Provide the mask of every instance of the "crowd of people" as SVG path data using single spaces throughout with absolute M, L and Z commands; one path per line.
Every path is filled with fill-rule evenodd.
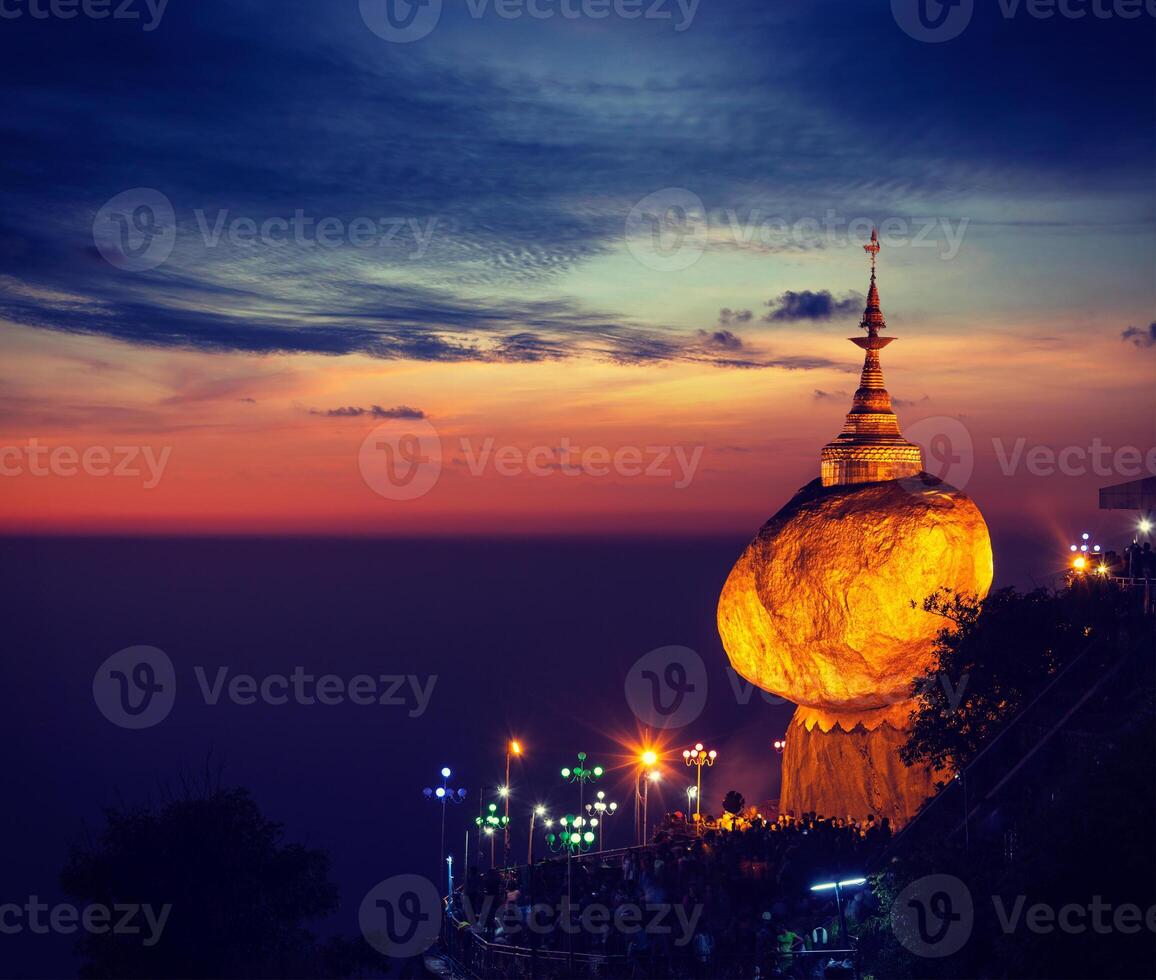
M 1110 575 L 1123 578 L 1156 579 L 1156 552 L 1153 551 L 1149 542 L 1145 542 L 1141 545 L 1138 541 L 1134 541 L 1123 549 L 1122 553 L 1111 550 L 1103 554 L 1101 561 L 1108 569 Z
M 810 885 L 860 876 L 870 860 L 884 848 L 892 835 L 886 818 L 829 818 L 808 814 L 800 818 L 731 820 L 728 829 L 716 824 L 691 837 L 679 815 L 670 815 L 648 846 L 616 852 L 557 858 L 515 870 L 472 871 L 455 907 L 459 931 L 498 945 L 605 957 L 601 975 L 697 977 L 852 976 L 848 938 L 842 935 L 833 890 L 813 892 Z M 869 888 L 851 888 L 843 896 L 844 915 L 851 934 L 868 913 L 872 900 Z

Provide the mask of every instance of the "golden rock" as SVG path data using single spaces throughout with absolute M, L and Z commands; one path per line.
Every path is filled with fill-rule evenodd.
M 761 528 L 734 566 L 721 592 L 717 617 L 720 636 L 734 670 L 760 688 L 806 706 L 846 712 L 887 707 L 909 697 L 912 680 L 932 664 L 934 638 L 945 624 L 942 619 L 921 609 L 923 600 L 941 587 L 985 596 L 994 575 L 990 535 L 979 509 L 966 494 L 925 473 L 905 479 L 824 487 L 820 479 L 809 483 Z

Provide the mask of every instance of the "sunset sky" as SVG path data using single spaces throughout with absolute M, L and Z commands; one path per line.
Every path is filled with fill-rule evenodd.
M 1097 487 L 1152 472 L 1116 450 L 1156 445 L 1152 22 L 1007 18 L 985 4 L 960 38 L 932 45 L 905 35 L 884 3 L 797 4 L 783 9 L 702 0 L 692 15 L 670 2 L 671 18 L 513 18 L 448 0 L 429 36 L 395 44 L 373 32 L 374 3 L 171 2 L 153 30 L 131 21 L 13 19 L 3 28 L 9 86 L 0 226 L 0 441 L 10 468 L 28 447 L 136 447 L 139 476 L 5 474 L 4 532 L 509 534 L 623 532 L 681 534 L 752 531 L 818 471 L 819 448 L 840 430 L 862 359 L 852 344 L 869 269 L 860 246 L 874 223 L 882 230 L 879 287 L 894 343 L 882 361 L 902 426 L 921 443 L 949 437 L 954 481 L 974 495 L 994 530 L 1063 538 L 1090 521 L 1107 534 L 1125 526 L 1095 512 Z M 372 491 L 358 468 L 362 440 L 389 415 L 395 429 L 419 422 L 441 442 L 442 466 L 435 485 L 416 500 L 392 500 Z M 109 200 L 167 202 L 175 215 L 171 253 L 153 268 L 135 269 L 109 246 Z M 501 472 L 492 453 L 543 455 L 564 445 L 640 455 L 644 473 Z M 1091 446 L 1106 445 L 1108 472 L 1032 472 L 1025 454 Z M 297 214 L 335 228 L 335 243 L 255 240 L 251 231 Z M 651 239 L 646 214 L 685 215 L 686 238 Z M 152 487 L 139 459 L 143 446 L 165 463 Z M 668 474 L 644 472 L 662 451 Z M 58 58 L 29 57 L 49 40 Z

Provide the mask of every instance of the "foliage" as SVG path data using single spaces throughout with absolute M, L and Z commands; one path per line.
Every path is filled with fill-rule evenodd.
M 912 694 L 917 700 L 910 737 L 900 754 L 905 764 L 926 763 L 941 771 L 961 769 L 1060 672 L 1093 643 L 1113 642 L 1127 617 L 1122 593 L 1108 582 L 1080 582 L 1077 587 L 1055 593 L 1040 589 L 1025 594 L 1009 588 L 993 592 L 985 600 L 944 590 L 927 597 L 922 608 L 949 621 L 937 637 L 934 666 L 913 682 Z
M 158 942 L 145 946 L 140 935 L 108 933 L 85 935 L 77 945 L 85 961 L 81 974 L 88 977 L 246 977 L 324 975 L 334 969 L 344 973 L 359 956 L 358 945 L 337 940 L 320 947 L 304 924 L 337 909 L 337 889 L 328 879 L 329 861 L 326 852 L 282 842 L 282 826 L 265 818 L 245 789 L 217 789 L 199 796 L 187 796 L 154 808 L 114 808 L 106 811 L 107 825 L 97 840 L 73 847 L 61 876 L 63 890 L 81 902 L 109 905 L 129 902 L 172 907 Z

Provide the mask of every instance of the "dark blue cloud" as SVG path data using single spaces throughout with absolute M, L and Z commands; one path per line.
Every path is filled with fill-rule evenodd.
M 353 3 L 200 1 L 169 4 L 156 31 L 119 21 L 6 20 L 0 41 L 5 67 L 0 249 L 0 314 L 28 326 L 201 350 L 355 352 L 401 359 L 535 361 L 586 355 L 633 363 L 689 358 L 729 366 L 809 366 L 809 359 L 738 358 L 720 342 L 548 296 L 543 287 L 596 257 L 621 251 L 625 216 L 640 197 L 663 187 L 690 187 L 709 208 L 759 209 L 788 218 L 925 213 L 968 215 L 972 200 L 992 195 L 1055 201 L 1081 192 L 1129 202 L 1134 221 L 1151 221 L 1153 23 L 1003 19 L 996 5 L 978 4 L 970 29 L 949 44 L 920 44 L 899 31 L 885 4 L 702 3 L 686 32 L 662 23 L 473 20 L 449 0 L 443 26 L 415 45 L 387 44 L 366 30 Z M 93 249 L 92 219 L 106 199 L 131 187 L 154 187 L 171 199 L 179 228 L 173 256 L 157 271 L 133 274 L 112 267 Z M 224 213 L 258 223 L 302 210 L 314 220 L 399 219 L 401 232 L 368 248 L 206 244 L 198 223 Z M 1090 216 L 1059 213 L 1056 226 L 1077 225 Z M 424 244 L 412 229 L 432 229 Z
M 779 296 L 766 302 L 769 311 L 763 317 L 763 322 L 786 322 L 802 320 L 826 320 L 854 315 L 860 313 L 866 300 L 863 296 L 853 293 L 842 299 L 838 299 L 828 290 L 814 291 L 806 290 L 784 292 Z

